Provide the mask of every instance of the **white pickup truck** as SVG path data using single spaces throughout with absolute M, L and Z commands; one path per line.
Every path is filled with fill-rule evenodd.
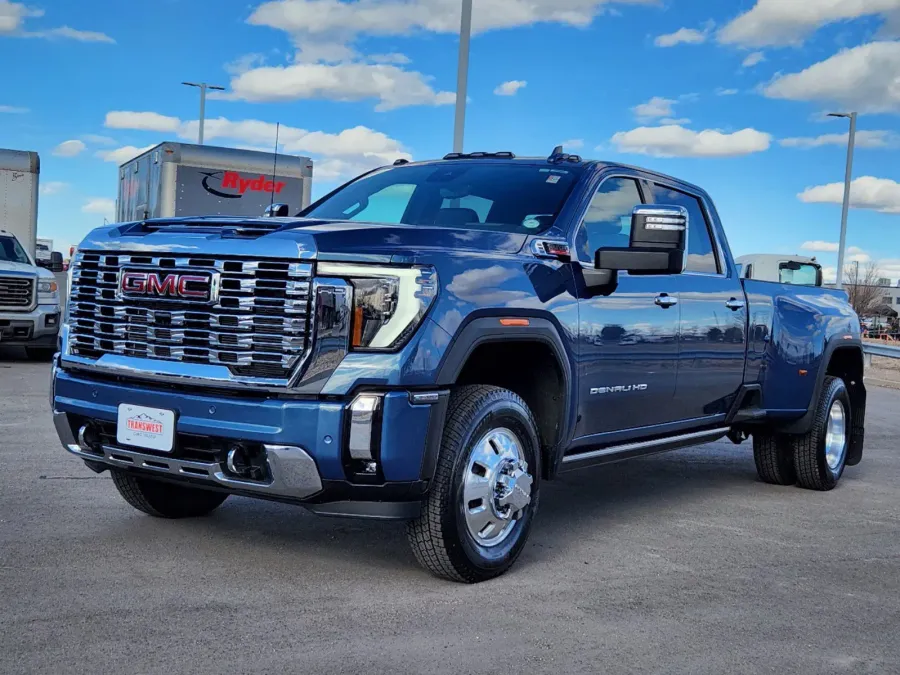
M 37 360 L 50 360 L 57 349 L 57 341 L 60 325 L 60 296 L 57 280 L 52 272 L 37 265 L 13 233 L 0 229 L 0 343 L 4 346 L 20 346 L 25 348 L 29 358 Z

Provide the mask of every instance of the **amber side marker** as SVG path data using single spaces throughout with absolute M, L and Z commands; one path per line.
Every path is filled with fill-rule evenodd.
M 505 319 L 500 319 L 500 323 L 501 325 L 510 327 L 514 326 L 521 327 L 526 327 L 530 325 L 530 321 L 527 319 L 522 319 L 509 318 Z
M 804 376 L 808 375 L 808 370 L 803 369 L 799 370 L 799 376 Z

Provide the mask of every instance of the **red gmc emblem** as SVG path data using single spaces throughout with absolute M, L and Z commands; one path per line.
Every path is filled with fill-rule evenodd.
M 212 302 L 216 300 L 212 274 L 199 272 L 161 272 L 127 269 L 122 269 L 119 275 L 118 293 L 120 297 L 129 298 L 183 300 L 191 301 Z

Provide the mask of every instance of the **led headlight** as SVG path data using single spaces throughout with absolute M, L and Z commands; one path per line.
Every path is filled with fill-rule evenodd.
M 353 313 L 351 327 L 351 349 L 391 350 L 402 346 L 414 332 L 426 314 L 437 294 L 437 281 L 434 269 L 429 267 L 413 267 L 405 268 L 322 262 L 317 267 L 319 276 L 336 276 L 346 279 L 354 288 Z
M 58 285 L 56 281 L 44 280 L 39 280 L 38 285 L 38 300 L 39 304 L 47 304 L 58 303 L 59 300 Z

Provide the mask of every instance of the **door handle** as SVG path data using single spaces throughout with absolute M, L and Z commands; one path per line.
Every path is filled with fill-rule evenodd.
M 667 295 L 669 294 L 662 293 L 655 298 L 655 304 L 663 308 L 668 308 L 677 304 L 679 300 L 675 297 Z
M 746 305 L 745 301 L 736 299 L 737 298 L 730 298 L 725 304 L 727 308 L 733 310 L 731 311 L 736 311 L 740 309 L 743 309 Z

